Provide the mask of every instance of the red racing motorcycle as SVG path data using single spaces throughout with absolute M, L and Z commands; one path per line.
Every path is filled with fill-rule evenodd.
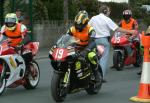
M 75 44 L 78 42 L 77 38 L 67 35 L 63 35 L 51 49 L 49 52 L 49 56 L 51 61 L 51 64 L 54 70 L 51 82 L 51 88 L 52 96 L 56 102 L 63 102 L 68 93 L 69 94 L 81 91 L 82 90 L 86 90 L 87 93 L 91 95 L 93 94 L 97 94 L 100 91 L 102 83 L 102 79 L 103 79 L 101 67 L 97 64 L 96 66 L 97 70 L 97 80 L 96 81 L 96 74 L 94 73 L 92 65 L 86 57 L 82 57 L 80 54 L 80 50 L 82 49 Z M 97 52 L 95 50 L 90 53 L 93 55 L 93 52 Z M 90 56 L 88 56 L 89 58 L 90 60 Z M 95 59 L 98 60 L 98 58 Z M 91 61 L 93 61 L 92 58 Z M 99 71 L 100 69 L 100 72 L 98 72 Z
M 8 44 L 10 43 L 8 39 L 5 40 L 2 40 L 2 42 L 0 45 L 0 95 L 4 92 L 5 88 L 14 88 L 21 85 L 25 87 L 27 89 L 33 89 L 37 86 L 39 81 L 40 75 L 39 67 L 36 61 L 33 59 L 36 54 L 38 50 L 39 44 L 38 42 L 31 42 L 26 45 L 19 46 L 17 47 L 13 47 Z
M 115 69 L 119 71 L 123 69 L 123 66 L 131 65 L 132 64 L 136 67 L 140 67 L 142 62 L 142 55 L 137 49 L 137 47 L 139 44 L 138 40 L 134 39 L 136 38 L 128 34 L 122 34 L 119 32 L 115 32 L 115 33 L 111 40 L 111 43 L 114 49 L 113 56 L 113 65 Z

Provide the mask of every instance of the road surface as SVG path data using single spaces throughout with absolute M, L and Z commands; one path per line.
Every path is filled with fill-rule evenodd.
M 139 68 L 135 68 L 132 66 L 128 66 L 130 67 L 124 67 L 126 68 L 122 71 L 116 71 L 115 69 L 111 69 L 109 70 L 107 76 L 106 74 L 107 83 L 103 84 L 100 92 L 98 93 L 100 94 L 90 96 L 84 91 L 74 94 L 72 94 L 68 95 L 64 103 L 133 103 L 129 101 L 129 97 L 137 95 L 138 87 L 140 79 L 140 78 L 136 73 L 141 69 Z M 52 67 L 50 66 L 49 59 L 46 58 L 44 59 L 37 60 L 39 64 L 41 72 L 41 76 L 40 80 L 39 85 L 36 89 L 32 90 L 26 90 L 22 87 L 18 87 L 13 89 L 7 89 L 4 93 L 0 98 L 0 103 L 55 103 L 51 96 L 50 84 L 52 73 Z M 111 60 L 110 58 L 109 65 L 109 66 L 112 64 Z

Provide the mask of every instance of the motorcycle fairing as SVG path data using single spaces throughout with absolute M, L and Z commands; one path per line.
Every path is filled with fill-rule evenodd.
M 10 68 L 6 68 L 4 69 L 9 69 L 10 71 L 10 75 L 7 80 L 6 87 L 10 85 L 16 81 L 22 79 L 24 77 L 25 71 L 25 67 L 26 69 L 25 63 L 23 59 L 20 55 L 16 54 L 14 55 L 4 55 L 0 56 L 0 60 L 4 61 L 8 66 Z M 23 73 L 22 74 L 24 75 L 20 76 L 21 69 L 22 71 L 23 69 Z
M 39 47 L 39 42 L 31 42 L 27 44 L 27 46 L 26 44 L 24 48 L 29 49 L 27 50 L 31 50 L 32 54 L 35 55 L 37 54 Z

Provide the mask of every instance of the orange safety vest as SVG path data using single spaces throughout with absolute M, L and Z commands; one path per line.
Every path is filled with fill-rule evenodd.
M 77 44 L 82 45 L 84 45 L 82 46 L 88 45 L 89 39 L 90 35 L 89 37 L 89 32 L 91 28 L 92 27 L 88 25 L 82 30 L 84 31 L 80 32 L 77 30 L 76 30 L 74 26 L 72 27 L 71 28 L 71 32 L 73 36 L 80 40 L 81 41 Z
M 4 33 L 10 40 L 11 44 L 9 45 L 13 46 L 17 46 L 20 42 L 21 44 L 22 38 L 21 29 L 21 25 L 19 22 L 16 26 L 16 27 L 15 31 L 11 31 L 6 28 L 5 29 L 5 33 Z
M 126 23 L 125 20 L 122 20 L 121 23 L 122 28 L 129 30 L 133 30 L 134 29 L 134 25 L 135 19 L 131 18 L 129 23 Z

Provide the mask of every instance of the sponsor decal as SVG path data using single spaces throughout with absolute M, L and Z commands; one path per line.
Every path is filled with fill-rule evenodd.
M 12 57 L 11 55 L 9 59 L 11 65 L 13 66 L 11 67 L 14 67 L 15 70 L 17 68 L 17 66 L 13 58 Z

